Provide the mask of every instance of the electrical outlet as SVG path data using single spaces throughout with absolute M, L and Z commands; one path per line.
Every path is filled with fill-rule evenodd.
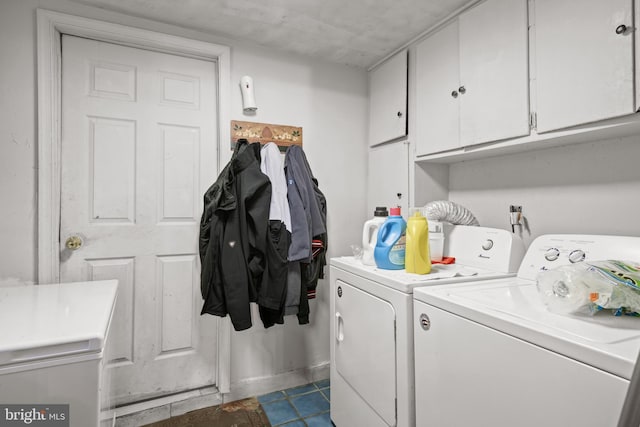
M 511 228 L 512 228 L 512 232 L 515 232 L 515 226 L 522 226 L 523 222 L 522 210 L 522 206 L 518 205 L 510 205 L 509 211 Z

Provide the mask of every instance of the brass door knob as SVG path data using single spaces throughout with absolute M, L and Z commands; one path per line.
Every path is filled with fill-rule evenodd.
M 65 244 L 66 248 L 70 249 L 71 250 L 75 250 L 79 249 L 82 245 L 82 239 L 78 236 L 71 236 L 66 240 Z

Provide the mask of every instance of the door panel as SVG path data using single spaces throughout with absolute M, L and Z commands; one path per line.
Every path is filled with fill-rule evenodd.
M 193 222 L 197 215 L 200 195 L 198 185 L 197 168 L 192 167 L 198 164 L 200 133 L 198 128 L 183 127 L 168 125 L 160 125 L 162 147 L 159 153 L 158 163 L 160 171 L 158 183 L 158 216 L 160 222 L 173 221 L 180 221 Z M 192 173 L 184 173 L 190 169 Z
M 458 53 L 459 49 L 458 20 L 456 19 L 446 26 L 417 45 L 416 60 L 416 127 L 417 131 L 416 154 L 421 155 L 434 153 L 460 147 L 459 136 L 459 123 L 460 105 L 458 96 L 460 66 Z
M 400 206 L 402 214 L 406 217 L 409 213 L 409 144 L 405 142 L 397 142 L 376 147 L 370 148 L 368 155 L 368 215 L 373 214 L 376 206 L 384 206 L 391 207 Z
M 460 91 L 460 142 L 464 146 L 527 135 L 529 134 L 529 119 L 528 38 L 527 0 L 488 0 L 461 14 L 459 18 L 460 34 L 460 86 L 466 89 Z
M 111 357 L 110 362 L 114 364 L 133 364 L 133 330 L 129 322 L 133 319 L 135 258 L 131 257 L 124 258 L 96 259 L 85 260 L 85 277 L 89 280 L 98 280 L 117 279 L 119 283 L 117 301 L 110 328 L 109 344 L 111 348 L 110 353 Z
M 537 131 L 543 132 L 634 113 L 633 50 L 633 39 L 636 31 L 628 31 L 623 34 L 616 34 L 616 28 L 622 24 L 632 27 L 632 0 L 585 0 L 578 3 L 571 0 L 536 0 L 534 4 L 535 16 L 535 59 L 537 103 Z
M 196 289 L 198 275 L 195 256 L 191 255 L 165 256 L 156 258 L 157 266 L 157 274 L 159 285 L 157 289 L 157 299 L 163 302 L 157 306 L 159 311 L 158 317 L 161 321 L 161 329 L 158 335 L 159 341 L 157 356 L 162 356 L 174 351 L 192 351 L 196 340 L 192 314 L 194 295 Z M 185 288 L 184 283 L 192 285 Z
M 336 330 L 335 357 L 336 368 L 341 377 L 355 390 L 388 425 L 395 425 L 396 419 L 395 405 L 396 393 L 396 374 L 395 365 L 396 361 L 395 342 L 395 311 L 390 303 L 361 290 L 338 279 L 338 296 L 335 303 L 336 316 L 335 323 Z
M 136 144 L 136 122 L 129 120 L 95 117 L 88 118 L 90 128 L 89 145 L 90 160 L 89 169 L 89 183 L 90 221 L 94 223 L 114 222 L 135 223 L 135 166 Z
M 111 339 L 114 343 L 114 356 L 109 362 L 113 371 L 117 405 L 215 384 L 217 318 L 200 315 L 201 303 L 198 269 L 199 217 L 202 211 L 201 196 L 216 177 L 216 63 L 63 35 L 62 74 L 63 112 L 61 162 L 61 281 L 116 278 L 120 281 Z M 82 246 L 74 251 L 64 248 L 64 240 L 75 235 L 83 238 Z
M 406 112 L 407 106 L 407 50 L 400 52 L 370 73 L 370 99 L 369 103 L 370 107 L 369 117 L 370 127 L 369 142 L 370 146 L 405 136 L 407 132 L 407 116 Z

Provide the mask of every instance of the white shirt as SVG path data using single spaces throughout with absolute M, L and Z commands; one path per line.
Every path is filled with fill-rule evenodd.
M 270 179 L 272 186 L 272 192 L 269 217 L 270 220 L 281 220 L 285 225 L 286 229 L 290 232 L 292 231 L 291 224 L 291 218 L 287 195 L 287 185 L 283 165 L 282 156 L 276 144 L 270 141 L 261 148 L 261 171 Z

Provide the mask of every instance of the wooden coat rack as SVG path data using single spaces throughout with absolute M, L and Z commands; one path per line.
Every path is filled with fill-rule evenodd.
M 263 123 L 241 121 L 231 120 L 230 124 L 231 128 L 231 149 L 239 139 L 245 138 L 250 142 L 259 142 L 264 145 L 269 142 L 273 142 L 279 146 L 280 151 L 285 151 L 290 146 L 295 145 L 302 146 L 303 135 L 301 127 Z

